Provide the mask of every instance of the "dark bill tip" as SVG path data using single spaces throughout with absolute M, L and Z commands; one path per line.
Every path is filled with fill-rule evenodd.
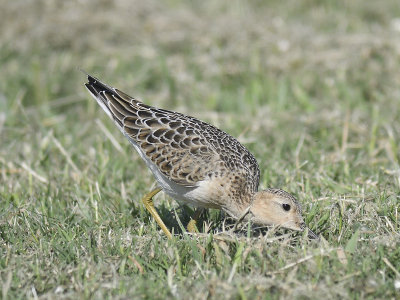
M 308 236 L 310 239 L 314 239 L 319 240 L 320 238 L 320 237 L 307 227 L 305 223 L 303 223 L 300 225 L 302 230 L 307 230 L 308 232 Z
M 312 231 L 308 228 L 307 227 L 308 232 L 308 236 L 310 239 L 314 239 L 318 240 L 321 238 Z

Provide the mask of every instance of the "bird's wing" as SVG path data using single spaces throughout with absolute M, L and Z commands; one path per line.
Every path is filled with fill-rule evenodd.
M 92 76 L 88 75 L 88 81 L 85 85 L 92 95 L 103 109 L 114 121 L 119 128 L 131 142 L 139 147 L 141 152 L 157 166 L 161 173 L 180 185 L 189 186 L 195 186 L 198 182 L 203 180 L 215 170 L 227 168 L 213 146 L 204 137 L 201 133 L 201 126 L 215 127 L 191 117 L 178 113 L 149 106 L 132 97 L 114 88 L 108 86 Z

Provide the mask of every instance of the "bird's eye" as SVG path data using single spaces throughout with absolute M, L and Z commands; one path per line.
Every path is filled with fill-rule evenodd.
M 282 206 L 285 211 L 289 211 L 291 208 L 292 207 L 288 204 L 282 204 Z

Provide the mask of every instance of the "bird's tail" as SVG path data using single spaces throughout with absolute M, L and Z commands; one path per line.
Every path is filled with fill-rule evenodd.
M 96 78 L 89 75 L 87 75 L 88 79 L 88 83 L 85 83 L 85 85 L 88 90 L 92 96 L 98 103 L 111 119 L 114 119 L 113 113 L 110 109 L 107 99 L 101 94 L 105 92 L 113 94 L 114 93 L 113 88 L 110 87 L 100 81 Z
M 119 90 L 109 86 L 105 84 L 96 78 L 88 74 L 87 73 L 88 81 L 85 85 L 89 92 L 111 119 L 113 119 L 120 128 L 122 127 L 122 122 L 124 117 L 137 113 L 135 106 L 142 103 L 136 99 L 124 93 Z

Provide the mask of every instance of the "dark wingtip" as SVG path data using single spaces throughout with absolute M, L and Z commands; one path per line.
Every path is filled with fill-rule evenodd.
M 77 67 L 77 69 L 87 76 L 88 81 L 90 81 L 86 84 L 86 87 L 88 87 L 87 84 L 90 84 L 99 83 L 103 85 L 104 85 L 100 80 L 86 72 L 86 71 L 79 67 Z
M 88 74 L 86 74 L 89 82 L 89 84 L 101 83 L 99 84 L 105 85 L 95 77 Z
M 111 87 L 107 85 L 95 77 L 89 74 L 82 70 L 81 70 L 87 77 L 88 81 L 89 82 L 85 83 L 86 88 L 95 95 L 97 95 L 102 91 L 106 91 L 110 93 L 115 93 L 114 89 Z

